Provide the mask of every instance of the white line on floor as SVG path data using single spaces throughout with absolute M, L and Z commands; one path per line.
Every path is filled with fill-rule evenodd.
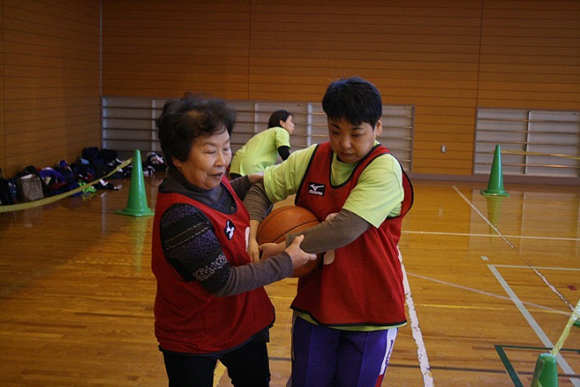
M 487 234 L 463 233 L 440 232 L 418 231 L 402 231 L 402 234 L 413 234 L 436 235 L 461 236 L 478 237 L 486 237 L 503 238 L 499 235 Z M 571 241 L 575 242 L 580 241 L 580 238 L 570 238 L 554 237 L 532 236 L 505 235 L 505 238 L 516 239 L 531 239 L 542 240 L 565 241 Z
M 552 348 L 553 344 L 534 319 L 514 292 L 501 275 L 494 265 L 489 264 L 488 267 L 492 272 L 500 284 L 504 289 L 524 317 L 542 342 L 545 347 Z M 574 371 L 560 354 L 556 354 L 557 361 L 562 369 L 566 374 L 575 375 Z M 580 381 L 573 378 L 569 379 L 575 387 L 580 387 Z
M 421 371 L 423 376 L 424 386 L 428 387 L 432 387 L 434 384 L 426 349 L 423 339 L 422 333 L 419 326 L 419 322 L 411 292 L 402 257 L 400 250 L 399 251 L 399 259 L 401 263 L 403 278 L 403 282 L 410 321 L 411 321 L 412 334 L 417 347 L 417 355 Z
M 442 284 L 473 292 L 504 300 L 511 301 L 511 298 L 504 296 L 484 291 L 477 289 L 471 288 L 456 284 L 432 278 L 412 273 L 407 274 L 411 276 Z M 525 302 L 526 305 L 535 307 L 539 309 L 546 310 L 561 314 L 569 315 L 569 313 L 561 311 L 551 308 L 529 302 Z M 530 268 L 527 266 L 522 266 L 525 268 Z M 499 264 L 494 266 L 500 266 Z
M 532 269 L 542 280 L 549 288 L 554 293 L 564 302 L 564 304 L 568 306 L 573 312 L 574 310 L 574 306 L 570 304 L 566 298 L 548 281 L 546 277 L 539 272 L 536 267 L 531 267 Z

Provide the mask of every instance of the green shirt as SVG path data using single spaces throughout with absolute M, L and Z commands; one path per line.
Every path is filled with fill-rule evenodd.
M 274 165 L 278 157 L 278 148 L 282 146 L 290 147 L 290 135 L 288 131 L 281 127 L 272 127 L 253 136 L 242 148 L 237 151 L 233 157 L 230 168 L 230 172 L 244 176 L 249 174 L 262 172 L 266 167 Z
M 387 217 L 399 216 L 404 195 L 402 183 L 402 170 L 400 164 L 390 153 L 376 158 L 364 169 L 359 178 L 357 185 L 350 193 L 343 207 L 364 219 L 375 227 L 379 227 Z M 305 174 L 316 145 L 294 152 L 286 161 L 278 165 L 267 168 L 264 173 L 264 182 L 266 193 L 272 203 L 283 200 L 288 196 L 297 192 L 300 184 Z M 358 163 L 350 164 L 339 161 L 334 153 L 331 171 L 331 184 L 340 185 L 347 180 Z M 340 330 L 363 331 L 372 331 L 388 329 L 393 327 L 373 326 L 358 326 L 354 327 L 331 327 Z M 314 324 L 318 325 L 307 313 L 294 312 L 300 317 Z
M 392 155 L 388 154 L 376 158 L 365 169 L 362 173 L 355 188 L 351 191 L 343 207 L 364 219 L 375 227 L 379 227 L 387 217 L 399 216 L 404 193 L 402 182 L 402 169 L 397 160 Z M 290 195 L 296 193 L 305 174 L 316 145 L 294 152 L 284 163 L 267 168 L 264 173 L 264 182 L 266 193 L 270 201 L 274 203 L 283 200 Z M 357 163 L 351 164 L 339 161 L 334 153 L 331 172 L 331 181 L 333 185 L 339 185 L 345 182 L 350 176 Z

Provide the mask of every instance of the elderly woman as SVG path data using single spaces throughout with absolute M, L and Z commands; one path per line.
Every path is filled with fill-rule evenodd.
M 218 359 L 225 365 L 235 386 L 269 386 L 270 375 L 266 342 L 268 330 L 274 322 L 274 308 L 262 286 L 289 277 L 294 269 L 313 259 L 315 255 L 305 253 L 299 247 L 302 237 L 298 237 L 284 252 L 267 260 L 253 263 L 246 250 L 246 231 L 249 226 L 249 216 L 241 200 L 253 182 L 261 178 L 257 175 L 244 176 L 230 183 L 226 177 L 226 169 L 231 159 L 230 136 L 236 117 L 235 111 L 220 100 L 206 99 L 188 94 L 183 99 L 167 101 L 157 123 L 162 150 L 169 166 L 166 180 L 159 186 L 152 237 L 152 269 L 157 281 L 157 291 L 154 308 L 156 336 L 163 354 L 170 386 L 212 386 L 214 369 Z

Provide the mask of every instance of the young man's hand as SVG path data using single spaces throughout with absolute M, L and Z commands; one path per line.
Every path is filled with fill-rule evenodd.
M 253 184 L 259 181 L 262 181 L 263 179 L 263 172 L 261 173 L 253 174 L 249 174 L 248 177 L 250 184 Z
M 259 246 L 259 250 L 261 254 L 260 257 L 261 260 L 264 260 L 281 253 L 286 249 L 285 242 L 281 242 L 279 243 L 265 243 Z
M 260 256 L 259 245 L 257 241 L 257 230 L 259 226 L 260 222 L 256 220 L 250 220 L 250 226 L 247 231 L 247 251 L 251 258 L 252 262 L 259 262 Z
M 248 248 L 247 246 L 248 253 L 254 263 L 260 261 L 260 252 L 258 243 L 256 239 L 251 237 L 248 241 Z

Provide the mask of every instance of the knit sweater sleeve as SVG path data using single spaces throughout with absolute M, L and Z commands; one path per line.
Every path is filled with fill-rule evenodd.
M 165 257 L 168 261 L 187 282 L 197 281 L 210 292 L 218 296 L 227 296 L 249 291 L 287 277 L 292 274 L 292 264 L 289 254 L 283 253 L 260 263 L 237 266 L 231 266 L 223 252 L 209 220 L 200 210 L 193 206 L 185 204 L 176 204 L 169 208 L 162 216 L 160 227 L 161 240 Z

